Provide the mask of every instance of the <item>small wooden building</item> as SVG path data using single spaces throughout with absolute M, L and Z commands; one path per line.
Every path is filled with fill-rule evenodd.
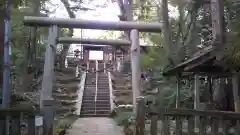
M 199 96 L 199 77 L 203 76 L 208 78 L 209 91 L 211 95 L 213 94 L 212 89 L 212 78 L 219 78 L 224 77 L 224 78 L 228 77 L 232 77 L 232 81 L 233 87 L 232 85 L 233 90 L 234 100 L 238 102 L 237 106 L 235 103 L 235 110 L 238 111 L 239 109 L 238 85 L 237 76 L 236 72 L 231 70 L 229 66 L 225 64 L 225 63 L 218 60 L 218 54 L 220 54 L 217 49 L 216 46 L 208 46 L 195 53 L 192 58 L 189 59 L 173 67 L 165 69 L 163 73 L 164 76 L 177 76 L 178 82 L 177 94 L 176 101 L 176 107 L 178 108 L 180 105 L 180 85 L 180 81 L 182 77 L 193 77 L 194 75 L 194 109 L 199 109 L 199 103 L 200 105 Z

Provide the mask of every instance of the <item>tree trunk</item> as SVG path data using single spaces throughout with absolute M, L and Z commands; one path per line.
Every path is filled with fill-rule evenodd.
M 4 49 L 4 13 L 5 13 L 4 9 L 0 6 L 0 46 L 1 44 L 0 51 L 0 60 L 1 64 L 0 69 L 1 67 L 0 76 L 1 76 L 0 79 L 0 88 L 2 88 L 3 80 L 2 75 L 3 77 L 3 65 Z M 2 90 L 0 90 L 0 94 L 2 95 L 2 91 L 1 93 Z M 1 104 L 1 100 L 0 98 L 0 102 Z
M 132 21 L 133 19 L 132 4 L 132 0 L 117 0 L 117 2 L 119 6 L 121 14 L 120 16 L 119 14 L 119 20 L 124 21 Z M 124 58 L 125 58 L 129 49 L 129 47 L 118 47 L 122 49 L 120 50 L 123 50 L 124 55 L 125 53 Z M 129 41 L 130 37 L 130 32 L 128 31 L 124 31 L 124 37 L 128 39 Z
M 167 44 L 169 56 L 170 60 L 174 63 L 173 64 L 177 63 L 174 61 L 176 61 L 175 59 L 177 54 L 176 53 L 176 47 L 174 45 L 173 46 L 171 33 L 169 21 L 168 8 L 168 0 L 162 0 L 162 4 L 161 2 L 162 5 L 161 10 L 162 8 L 161 14 L 162 12 L 163 26 L 163 34 L 165 39 L 165 43 Z
M 63 44 L 63 50 L 61 51 L 60 58 L 61 58 L 60 63 L 60 67 L 62 70 L 65 66 L 64 65 L 68 50 L 69 50 L 70 45 L 68 44 Z M 70 5 L 68 1 L 66 0 L 61 0 L 61 1 L 64 5 L 67 11 L 70 18 L 76 18 L 76 16 L 74 12 L 70 9 Z M 69 37 L 73 36 L 74 31 L 71 27 L 71 29 L 69 29 L 68 34 L 67 33 L 68 37 Z
M 185 28 L 184 13 L 184 2 L 182 1 L 178 1 L 178 5 L 179 17 L 179 28 L 177 40 L 175 44 L 174 43 L 176 51 L 176 52 L 178 55 L 177 59 L 178 58 L 177 60 L 176 58 L 176 62 L 179 62 L 184 61 L 185 57 L 186 59 L 187 53 L 187 47 L 183 42 L 184 35 L 183 33 L 185 32 Z
M 29 55 L 28 58 L 29 56 L 29 61 L 32 66 L 32 63 L 35 67 L 36 63 L 35 64 L 36 60 L 36 57 L 37 53 L 36 55 L 37 49 L 37 29 L 38 28 L 35 27 L 31 28 L 31 46 L 32 46 L 30 50 L 31 50 Z M 40 12 L 41 4 L 40 0 L 34 0 L 33 5 L 34 6 L 33 9 L 33 16 L 39 16 Z

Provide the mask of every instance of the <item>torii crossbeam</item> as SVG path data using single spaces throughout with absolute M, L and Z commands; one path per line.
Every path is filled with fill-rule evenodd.
M 55 25 L 61 28 L 74 28 L 89 29 L 108 30 L 127 31 L 132 29 L 136 29 L 141 32 L 154 32 L 158 33 L 161 32 L 162 24 L 160 23 L 147 23 L 141 22 L 121 21 L 104 21 L 92 20 L 72 19 L 53 18 L 43 17 L 39 17 L 28 16 L 24 17 L 24 25 L 32 26 L 45 27 L 50 27 L 53 25 Z

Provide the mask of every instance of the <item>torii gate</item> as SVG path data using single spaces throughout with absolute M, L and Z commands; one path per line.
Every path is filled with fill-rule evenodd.
M 97 21 L 77 19 L 63 19 L 55 18 L 39 17 L 25 16 L 24 19 L 24 25 L 35 27 L 50 27 L 49 29 L 48 44 L 46 50 L 45 57 L 45 61 L 41 93 L 40 98 L 40 105 L 41 109 L 44 113 L 44 125 L 45 129 L 44 135 L 49 133 L 53 127 L 52 127 L 54 119 L 54 114 L 51 108 L 53 105 L 48 102 L 52 100 L 52 89 L 54 77 L 54 64 L 56 47 L 57 43 L 65 41 L 61 38 L 58 38 L 57 32 L 59 28 L 71 28 L 92 29 L 107 30 L 126 31 L 130 31 L 130 40 L 132 41 L 100 40 L 96 39 L 92 40 L 88 39 L 81 39 L 77 40 L 72 38 L 68 38 L 69 42 L 73 43 L 75 42 L 84 44 L 84 42 L 92 42 L 93 44 L 110 45 L 131 45 L 131 55 L 132 79 L 133 101 L 133 105 L 136 109 L 136 98 L 140 96 L 140 53 L 139 36 L 139 32 L 150 32 L 161 33 L 161 23 L 146 23 L 140 22 L 118 21 Z

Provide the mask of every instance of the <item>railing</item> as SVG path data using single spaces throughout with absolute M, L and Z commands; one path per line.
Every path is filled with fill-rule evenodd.
M 77 64 L 76 69 L 75 77 L 78 77 L 79 75 L 79 68 Z
M 106 68 L 106 62 L 104 60 L 104 72 L 105 74 L 107 69 Z
M 87 61 L 87 74 L 89 70 L 89 61 Z
M 98 86 L 98 72 L 96 72 L 96 76 L 95 89 L 95 95 L 94 99 L 95 103 L 95 115 L 96 113 L 96 104 L 97 100 Z M 96 71 L 98 71 L 98 62 L 96 59 Z
M 78 97 L 77 101 L 78 99 L 78 101 L 76 105 L 77 110 L 76 111 L 76 115 L 80 115 L 81 110 L 82 102 L 83 95 L 85 86 L 86 74 L 88 73 L 84 72 L 83 73 L 81 76 L 81 81 L 79 86 Z
M 138 103 L 136 123 L 135 135 L 145 135 L 145 124 L 148 124 L 146 119 L 150 119 L 150 135 L 155 135 L 159 134 L 158 124 L 160 123 L 161 127 L 160 131 L 162 135 L 168 135 L 172 134 L 181 135 L 185 134 L 192 135 L 198 134 L 203 135 L 228 135 L 231 131 L 231 134 L 235 134 L 240 135 L 240 128 L 239 124 L 240 118 L 240 113 L 233 112 L 219 111 L 205 111 L 190 109 L 179 109 L 165 108 L 161 108 L 157 109 L 153 107 L 146 107 L 144 100 L 142 97 Z M 230 128 L 231 124 L 236 126 L 236 129 Z M 196 117 L 200 117 L 196 123 L 195 121 Z
M 35 110 L 37 109 L 25 107 L 27 108 L 21 107 L 22 108 L 17 107 L 16 108 L 4 109 L 0 109 L 0 117 L 1 115 L 0 124 L 0 135 L 8 135 L 8 133 L 11 135 L 37 135 L 39 134 L 37 130 L 36 131 L 38 125 L 35 122 L 35 116 L 37 115 L 37 111 Z M 22 128 L 22 123 L 24 119 L 27 115 L 26 121 L 27 125 L 25 130 L 23 129 Z M 9 125 L 10 128 L 6 128 L 1 124 L 5 124 Z M 41 124 L 40 126 L 42 126 Z M 25 133 L 22 133 L 23 132 Z
M 112 112 L 114 108 L 113 95 L 113 91 L 112 80 L 112 76 L 110 70 L 108 73 L 109 89 L 109 91 L 110 95 L 109 93 L 110 99 L 110 108 Z

